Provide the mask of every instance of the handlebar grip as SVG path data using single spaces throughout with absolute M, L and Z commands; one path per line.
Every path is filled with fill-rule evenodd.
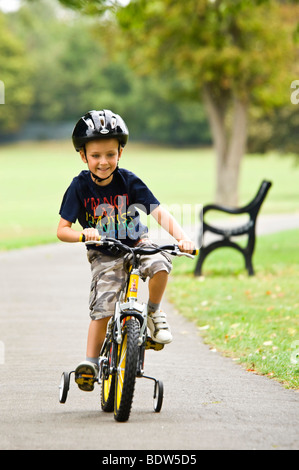
M 86 241 L 85 236 L 83 233 L 81 233 L 79 238 L 79 242 L 84 242 Z M 96 241 L 100 241 L 101 240 L 101 236 L 100 235 Z
M 199 255 L 199 249 L 195 249 L 194 251 L 193 249 L 192 255 L 196 256 Z

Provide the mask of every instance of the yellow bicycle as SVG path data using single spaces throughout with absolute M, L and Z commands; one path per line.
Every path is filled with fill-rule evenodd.
M 82 381 L 98 381 L 101 385 L 101 407 L 104 412 L 114 412 L 115 421 L 127 421 L 130 415 L 133 399 L 136 377 L 143 377 L 154 381 L 153 406 L 155 412 L 159 412 L 162 408 L 164 388 L 162 381 L 144 374 L 144 368 L 145 350 L 149 349 L 160 350 L 165 346 L 154 341 L 147 335 L 147 304 L 138 302 L 138 291 L 139 281 L 141 277 L 139 269 L 140 263 L 140 256 L 153 254 L 164 251 L 173 256 L 189 256 L 193 259 L 193 255 L 182 253 L 176 245 L 129 247 L 118 240 L 110 238 L 104 238 L 97 242 L 86 242 L 86 244 L 96 243 L 104 247 L 116 246 L 121 252 L 127 255 L 130 265 L 125 287 L 121 293 L 119 301 L 116 303 L 114 315 L 108 323 L 106 335 L 99 357 L 99 377 L 95 379 L 90 376 L 81 376 Z M 60 387 L 60 403 L 65 403 L 67 396 L 72 372 L 64 372 L 61 378 Z M 199 254 L 196 249 L 193 254 Z

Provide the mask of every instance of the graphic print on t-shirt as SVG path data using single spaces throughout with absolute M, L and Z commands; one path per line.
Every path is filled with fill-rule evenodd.
M 132 246 L 148 231 L 147 227 L 141 223 L 139 209 L 148 215 L 159 205 L 159 201 L 155 197 L 146 185 L 133 173 L 124 169 L 120 169 L 115 174 L 111 183 L 103 187 L 96 184 L 91 178 L 89 171 L 83 170 L 78 176 L 74 178 L 64 195 L 59 214 L 66 220 L 74 223 L 78 220 L 83 229 L 88 228 L 97 228 L 101 236 L 105 236 L 122 240 L 126 244 Z
M 111 197 L 95 198 L 93 197 L 84 199 L 84 204 L 86 211 L 86 222 L 89 227 L 97 228 L 100 234 L 123 240 L 128 237 L 133 240 L 138 239 L 138 228 L 139 218 L 136 218 L 135 206 L 129 206 L 129 198 L 128 194 L 124 194 Z

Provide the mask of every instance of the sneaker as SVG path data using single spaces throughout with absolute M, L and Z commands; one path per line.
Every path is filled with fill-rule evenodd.
M 78 365 L 75 371 L 75 381 L 78 385 L 79 388 L 83 391 L 92 391 L 94 388 L 94 382 L 97 380 L 99 372 L 99 367 L 94 363 L 88 361 L 84 361 Z
M 172 340 L 172 335 L 168 324 L 166 320 L 166 313 L 161 310 L 157 310 L 156 312 L 152 312 L 148 313 L 147 325 L 151 333 L 151 338 L 158 343 L 165 344 L 169 344 Z

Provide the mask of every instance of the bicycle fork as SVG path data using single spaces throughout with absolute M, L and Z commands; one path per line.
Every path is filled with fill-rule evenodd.
M 125 297 L 124 302 L 117 302 L 115 309 L 116 333 L 115 341 L 119 344 L 121 343 L 121 324 L 122 320 L 126 317 L 135 317 L 139 321 L 140 325 L 140 331 L 138 341 L 138 346 L 140 346 L 144 343 L 146 339 L 147 325 L 147 304 L 140 304 L 137 300 L 137 296 L 140 276 L 139 269 L 131 269 L 130 273 Z

